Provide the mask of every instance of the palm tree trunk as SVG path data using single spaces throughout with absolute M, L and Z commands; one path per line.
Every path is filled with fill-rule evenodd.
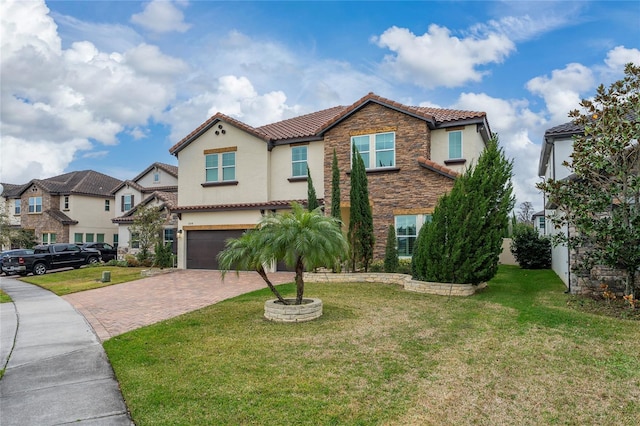
M 266 274 L 264 268 L 260 265 L 256 270 L 266 283 L 271 291 L 275 295 L 279 302 L 284 303 L 282 304 L 288 305 L 289 303 L 283 298 L 275 287 L 271 282 Z
M 297 293 L 296 294 L 296 305 L 302 304 L 303 295 L 304 291 L 304 282 L 303 278 L 304 270 L 304 266 L 301 255 L 299 256 L 296 263 L 296 273 L 295 277 Z

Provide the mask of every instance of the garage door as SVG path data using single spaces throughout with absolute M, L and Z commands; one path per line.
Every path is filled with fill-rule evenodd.
M 242 230 L 219 230 L 214 231 L 206 230 L 193 230 L 187 232 L 186 263 L 187 269 L 218 269 L 217 257 L 218 253 L 224 249 L 227 239 L 240 237 L 244 231 Z

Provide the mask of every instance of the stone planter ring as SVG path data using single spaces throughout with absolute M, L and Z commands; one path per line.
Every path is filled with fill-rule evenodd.
M 301 305 L 296 305 L 292 304 L 288 305 L 284 305 L 276 299 L 269 300 L 265 302 L 264 311 L 265 318 L 271 321 L 278 322 L 302 322 L 314 320 L 322 316 L 323 310 L 323 304 L 321 299 L 309 298 L 304 298 Z M 294 299 L 284 299 L 293 302 L 296 300 Z

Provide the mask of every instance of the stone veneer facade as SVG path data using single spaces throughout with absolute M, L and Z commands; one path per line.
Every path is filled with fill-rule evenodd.
M 69 226 L 61 223 L 50 216 L 45 212 L 49 210 L 59 210 L 60 202 L 60 196 L 53 196 L 46 192 L 36 185 L 33 185 L 21 195 L 21 228 L 33 230 L 39 242 L 39 236 L 43 233 L 52 233 L 56 234 L 56 242 L 69 242 Z M 29 197 L 42 197 L 42 213 L 28 213 Z
M 383 259 L 387 234 L 389 225 L 394 225 L 394 216 L 406 214 L 427 214 L 431 213 L 441 195 L 451 190 L 454 180 L 421 167 L 417 160 L 421 155 L 430 160 L 431 142 L 431 131 L 425 121 L 375 103 L 371 103 L 346 118 L 324 134 L 324 148 L 325 162 L 324 179 L 326 212 L 331 210 L 332 161 L 334 148 L 336 152 L 340 174 L 341 207 L 349 207 L 351 156 L 351 136 L 395 131 L 395 142 L 396 168 L 384 170 L 371 170 L 367 171 L 368 187 L 373 216 L 375 240 L 374 259 Z

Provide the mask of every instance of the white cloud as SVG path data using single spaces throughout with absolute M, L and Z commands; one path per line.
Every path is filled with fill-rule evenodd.
M 218 112 L 228 115 L 252 126 L 257 126 L 281 120 L 287 115 L 297 115 L 299 106 L 288 106 L 286 95 L 281 91 L 274 91 L 259 95 L 248 78 L 228 75 L 219 78 L 215 89 L 200 94 L 174 106 L 165 114 L 164 121 L 171 125 L 171 140 L 177 142 L 210 117 Z
M 77 41 L 67 49 L 62 49 L 56 26 L 43 2 L 4 1 L 1 21 L 2 48 L 3 56 L 1 64 L 2 81 L 0 105 L 3 155 L 1 161 L 4 181 L 20 183 L 27 173 L 29 179 L 61 174 L 79 150 L 91 150 L 95 144 L 118 144 L 118 134 L 126 129 L 146 125 L 151 118 L 159 117 L 176 94 L 171 78 L 187 69 L 182 62 L 165 55 L 153 46 L 143 44 L 123 53 L 107 53 L 101 51 L 90 41 Z M 30 152 L 28 161 L 15 162 L 15 156 L 10 152 Z M 155 61 L 153 66 L 143 64 L 145 60 Z
M 542 209 L 542 196 L 534 185 L 541 180 L 537 176 L 538 168 L 538 162 L 541 146 L 533 141 L 540 141 L 547 124 L 544 117 L 531 111 L 526 100 L 508 100 L 495 98 L 483 93 L 462 93 L 453 107 L 465 110 L 482 111 L 486 112 L 492 132 L 499 134 L 500 145 L 504 148 L 506 156 L 514 161 L 514 176 L 513 180 L 514 190 L 517 199 L 516 206 L 525 201 L 530 201 L 538 211 Z
M 624 66 L 628 63 L 633 63 L 640 66 L 640 50 L 636 48 L 629 49 L 622 46 L 618 46 L 608 52 L 605 60 L 605 64 L 611 69 L 620 72 L 624 71 Z
M 581 94 L 593 88 L 595 80 L 592 70 L 581 64 L 576 63 L 572 63 L 567 65 L 564 69 L 556 70 L 552 70 L 551 77 L 545 76 L 541 76 L 531 79 L 526 85 L 527 89 L 533 94 L 542 97 L 545 101 L 547 109 L 550 114 L 550 126 L 564 123 L 570 121 L 568 115 L 571 110 L 578 108 L 581 100 Z
M 149 3 L 147 3 L 144 9 L 141 13 L 135 14 L 131 17 L 131 22 L 140 26 L 150 31 L 157 33 L 179 32 L 184 33 L 192 26 L 184 22 L 184 15 L 181 10 L 174 6 L 173 2 L 165 0 L 153 0 Z M 177 2 L 178 5 L 184 6 L 186 2 Z
M 0 167 L 0 174 L 3 182 L 22 184 L 36 178 L 44 178 L 60 174 L 67 164 L 71 162 L 78 151 L 91 149 L 91 145 L 86 139 L 73 139 L 55 147 L 55 155 L 52 155 L 52 147 L 49 140 L 20 139 L 9 135 L 3 135 L 1 142 L 2 160 Z
M 143 43 L 127 51 L 124 55 L 124 62 L 139 74 L 145 75 L 162 79 L 168 79 L 170 82 L 175 77 L 188 71 L 188 65 L 182 60 L 163 54 L 157 46 Z
M 381 66 L 397 78 L 403 81 L 408 81 L 424 87 L 431 88 L 439 86 L 454 87 L 462 85 L 470 81 L 480 81 L 485 73 L 478 67 L 491 63 L 499 63 L 515 49 L 515 44 L 504 35 L 496 33 L 489 33 L 480 38 L 473 35 L 462 39 L 451 35 L 450 29 L 432 24 L 424 35 L 417 36 L 405 28 L 392 27 L 388 29 L 380 36 L 373 39 L 379 47 L 391 50 L 394 54 L 385 56 L 384 62 Z

